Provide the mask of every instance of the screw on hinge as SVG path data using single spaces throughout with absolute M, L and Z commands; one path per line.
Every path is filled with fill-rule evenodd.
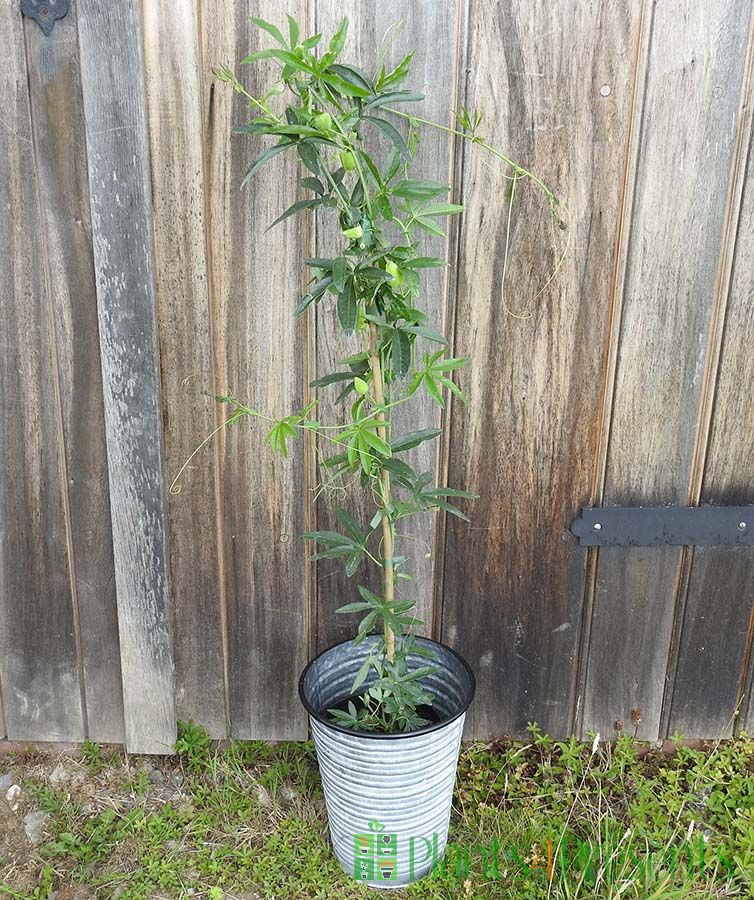
M 598 522 L 595 522 L 593 526 L 593 530 L 598 531 L 602 530 L 602 524 Z
M 745 530 L 747 527 L 747 523 L 743 521 L 739 522 L 738 527 L 741 530 Z

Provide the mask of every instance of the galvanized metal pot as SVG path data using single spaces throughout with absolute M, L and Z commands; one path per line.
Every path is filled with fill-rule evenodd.
M 432 661 L 418 654 L 408 659 L 411 670 L 430 663 L 439 669 L 423 681 L 435 697 L 434 704 L 441 721 L 405 735 L 358 732 L 333 724 L 327 711 L 350 696 L 353 679 L 378 636 L 371 636 L 355 647 L 351 641 L 338 644 L 316 657 L 301 674 L 299 694 L 308 712 L 323 783 L 333 850 L 347 874 L 376 888 L 396 888 L 427 875 L 444 854 L 464 718 L 475 692 L 475 677 L 465 660 L 448 647 L 425 638 L 417 638 L 417 644 L 434 652 Z

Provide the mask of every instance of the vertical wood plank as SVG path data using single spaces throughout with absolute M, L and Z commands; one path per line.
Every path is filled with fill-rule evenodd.
M 47 260 L 38 196 L 22 19 L 17 6 L 0 5 L 0 30 L 8 44 L 0 76 L 0 90 L 3 101 L 0 153 L 5 168 L 0 190 L 0 244 L 0 283 L 4 300 L 0 329 L 0 395 L 4 412 L 0 436 L 0 624 L 0 674 L 6 730 L 10 740 L 81 740 L 85 735 L 73 609 L 63 482 L 61 474 L 60 414 L 49 296 L 46 282 Z
M 689 737 L 726 737 L 731 734 L 737 709 L 742 711 L 740 724 L 746 728 L 746 692 L 751 680 L 746 666 L 750 663 L 752 618 L 754 614 L 754 552 L 749 548 L 695 548 L 680 638 L 674 688 L 671 695 L 668 733 L 681 733 Z M 749 476 L 754 469 L 754 432 L 751 427 L 751 401 L 754 394 L 754 361 L 750 358 L 754 331 L 752 308 L 754 291 L 754 161 L 749 148 L 748 167 L 737 228 L 734 259 L 703 484 L 702 503 L 754 505 L 754 489 Z M 749 103 L 745 90 L 741 98 L 744 111 Z M 754 509 L 748 527 L 754 527 Z
M 632 217 L 626 251 L 620 335 L 603 500 L 607 504 L 688 504 L 692 476 L 696 431 L 732 155 L 734 148 L 750 6 L 749 0 L 720 0 L 701 6 L 678 1 L 654 5 Z M 583 728 L 611 734 L 616 720 L 629 722 L 634 709 L 642 719 L 637 735 L 644 740 L 658 737 L 677 593 L 681 578 L 682 551 L 670 548 L 651 551 L 640 549 L 602 551 L 599 556 L 584 704 Z
M 487 114 L 482 130 L 488 139 L 549 183 L 569 209 L 569 233 L 559 231 L 544 200 L 531 186 L 520 187 L 507 236 L 508 186 L 500 169 L 465 147 L 462 201 L 468 205 L 460 233 L 455 354 L 468 355 L 472 362 L 461 378 L 469 407 L 453 406 L 449 465 L 450 481 L 482 495 L 470 508 L 471 526 L 448 520 L 443 631 L 445 640 L 462 651 L 476 668 L 479 684 L 469 732 L 479 738 L 492 733 L 522 734 L 531 720 L 560 737 L 569 732 L 574 698 L 584 559 L 566 530 L 576 511 L 589 496 L 594 455 L 598 439 L 604 348 L 610 309 L 610 262 L 615 255 L 639 13 L 638 4 L 515 3 L 509 8 L 477 0 L 471 3 L 465 65 L 467 84 L 462 103 Z M 567 235 L 571 245 L 551 286 L 537 296 L 562 254 Z M 508 237 L 512 251 L 502 293 L 504 248 Z
M 244 173 L 262 145 L 230 132 L 253 116 L 228 86 L 213 81 L 209 69 L 218 64 L 231 65 L 251 91 L 262 91 L 272 80 L 273 64 L 237 67 L 238 61 L 270 40 L 247 20 L 251 14 L 285 26 L 279 3 L 228 0 L 203 15 L 201 26 L 205 71 L 204 108 L 210 287 L 218 389 L 278 418 L 304 405 L 303 324 L 292 315 L 300 292 L 303 224 L 292 218 L 268 233 L 264 230 L 296 197 L 297 160 L 291 155 L 281 154 L 242 192 L 238 189 Z M 264 427 L 252 422 L 219 437 L 222 462 L 222 522 L 225 550 L 223 569 L 228 608 L 229 703 L 232 734 L 237 738 L 294 739 L 306 737 L 306 719 L 297 697 L 297 679 L 306 661 L 308 640 L 306 566 L 306 549 L 300 535 L 305 528 L 307 499 L 303 451 L 299 443 L 286 460 L 272 454 L 263 441 Z M 286 8 L 301 22 L 307 21 L 304 0 Z
M 455 86 L 456 0 L 444 0 L 431 4 L 393 0 L 317 0 L 315 30 L 331 35 L 344 15 L 349 17 L 349 34 L 343 58 L 370 73 L 376 70 L 380 52 L 387 68 L 397 65 L 408 52 L 415 51 L 407 86 L 426 95 L 423 102 L 405 108 L 447 126 L 452 124 Z M 369 584 L 379 592 L 379 572 L 366 562 L 351 580 L 346 577 L 340 560 L 317 562 L 317 616 L 316 643 L 319 650 L 353 636 L 358 617 L 337 616 L 334 610 L 355 598 L 355 584 Z M 410 558 L 405 570 L 414 580 L 404 587 L 404 593 L 416 601 L 416 615 L 430 625 L 437 518 L 429 514 L 410 519 L 399 535 L 399 553 Z M 341 333 L 334 302 L 317 305 L 317 373 L 324 374 L 339 370 L 342 359 L 363 349 L 359 338 L 347 339 Z M 442 181 L 449 178 L 451 141 L 446 133 L 425 129 L 413 177 Z M 444 333 L 445 323 L 446 274 L 441 268 L 423 271 L 421 307 L 428 315 L 428 325 Z M 439 426 L 440 412 L 435 403 L 420 394 L 398 412 L 395 419 L 395 434 Z M 366 527 L 375 512 L 372 505 L 357 485 L 337 502 L 347 508 Z M 405 458 L 417 472 L 438 471 L 438 442 L 426 442 Z M 335 405 L 338 387 L 321 389 L 318 413 L 324 422 L 341 422 L 347 407 Z M 317 255 L 329 255 L 344 242 L 337 228 L 322 226 L 318 217 Z M 332 501 L 322 497 L 317 508 L 318 528 L 339 530 Z M 447 240 L 434 238 L 425 241 L 423 252 L 434 256 L 447 257 Z M 420 354 L 431 346 L 420 341 L 418 347 Z M 395 121 L 396 126 L 405 133 L 405 122 Z
M 83 0 L 78 4 L 81 69 L 84 102 L 102 366 L 125 719 L 126 742 L 130 751 L 160 753 L 172 751 L 176 728 L 162 452 L 162 421 L 154 277 L 153 244 L 141 16 L 136 0 L 106 7 L 94 0 Z
M 77 17 L 74 7 L 47 38 L 33 20 L 25 19 L 29 83 L 42 220 L 47 252 L 52 317 L 60 392 L 65 482 L 70 520 L 69 548 L 72 559 L 86 707 L 87 737 L 95 741 L 120 742 L 124 736 L 122 696 L 109 495 L 89 199 L 84 120 L 78 56 Z
M 184 0 L 168 5 L 151 0 L 144 3 L 145 58 L 154 214 L 156 269 L 167 477 L 171 482 L 192 452 L 216 426 L 217 405 L 214 395 L 205 238 L 201 95 L 202 64 L 199 57 L 197 12 L 194 0 Z M 216 477 L 215 445 L 192 465 L 179 485 L 181 493 L 168 496 L 169 532 L 176 680 L 176 706 L 178 718 L 202 723 L 214 738 L 227 734 L 224 674 L 224 613 L 219 566 Z

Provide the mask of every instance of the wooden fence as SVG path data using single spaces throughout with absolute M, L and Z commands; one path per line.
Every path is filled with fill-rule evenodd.
M 214 395 L 229 392 L 280 416 L 313 396 L 307 382 L 349 352 L 325 303 L 307 323 L 291 315 L 302 286 L 301 261 L 328 241 L 314 219 L 264 229 L 296 196 L 296 163 L 280 155 L 246 194 L 237 188 L 256 146 L 230 132 L 247 117 L 240 100 L 210 73 L 269 43 L 246 19 L 251 13 L 280 23 L 288 11 L 313 30 L 332 31 L 343 13 L 351 17 L 350 58 L 372 67 L 389 24 L 404 20 L 386 54 L 391 61 L 416 47 L 412 85 L 426 93 L 426 114 L 451 124 L 453 108 L 480 108 L 485 135 L 551 184 L 570 210 L 568 230 L 555 229 L 535 191 L 522 192 L 507 233 L 507 183 L 492 162 L 440 132 L 428 135 L 420 157 L 428 177 L 448 177 L 467 212 L 444 248 L 455 264 L 426 282 L 430 317 L 473 362 L 460 376 L 470 404 L 447 412 L 448 441 L 419 449 L 414 462 L 480 494 L 471 523 L 427 517 L 410 541 L 418 603 L 432 634 L 464 652 L 479 676 L 469 735 L 521 734 L 531 720 L 556 736 L 597 730 L 611 737 L 619 720 L 640 738 L 720 736 L 754 723 L 751 703 L 754 554 L 750 548 L 580 549 L 568 528 L 582 505 L 754 504 L 754 160 L 752 134 L 752 0 L 400 0 L 173 0 L 76 1 L 48 36 L 10 0 L 1 0 L 0 22 L 7 52 L 0 73 L 0 239 L 2 427 L 0 431 L 0 737 L 26 741 L 126 741 L 133 751 L 168 752 L 180 718 L 203 722 L 214 736 L 305 738 L 307 724 L 296 694 L 297 676 L 310 654 L 350 634 L 354 624 L 332 614 L 354 590 L 331 561 L 308 565 L 300 531 L 329 522 L 326 505 L 312 500 L 317 478 L 315 447 L 299 447 L 286 462 L 268 454 L 258 429 L 245 425 L 220 434 L 184 475 L 179 495 L 165 489 L 196 445 L 222 420 Z M 420 403 L 408 414 L 412 427 L 434 423 L 436 412 Z M 254 89 L 266 84 L 269 68 L 243 66 L 243 77 Z M 323 393 L 321 416 L 334 415 L 330 395 Z

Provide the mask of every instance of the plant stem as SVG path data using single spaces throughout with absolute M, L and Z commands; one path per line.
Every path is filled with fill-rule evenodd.
M 376 418 L 382 424 L 377 428 L 378 435 L 383 441 L 387 441 L 384 411 L 384 388 L 378 344 L 377 324 L 369 322 L 369 356 L 374 388 L 374 398 L 380 408 Z M 393 527 L 388 514 L 382 517 L 384 572 L 384 599 L 388 605 L 392 604 L 394 597 L 394 566 L 393 562 L 394 546 L 394 538 Z M 391 497 L 390 474 L 384 467 L 381 471 L 382 497 L 382 508 L 389 507 Z M 385 628 L 386 656 L 389 662 L 393 662 L 395 647 L 395 636 L 391 627 L 386 621 Z
M 542 180 L 488 143 L 483 139 L 464 131 L 458 130 L 440 123 L 401 111 L 391 107 L 385 106 L 384 111 L 392 113 L 405 119 L 420 123 L 463 139 L 481 147 L 492 155 L 513 168 L 516 173 L 528 178 L 542 189 L 550 201 L 557 203 L 557 199 L 554 193 Z

